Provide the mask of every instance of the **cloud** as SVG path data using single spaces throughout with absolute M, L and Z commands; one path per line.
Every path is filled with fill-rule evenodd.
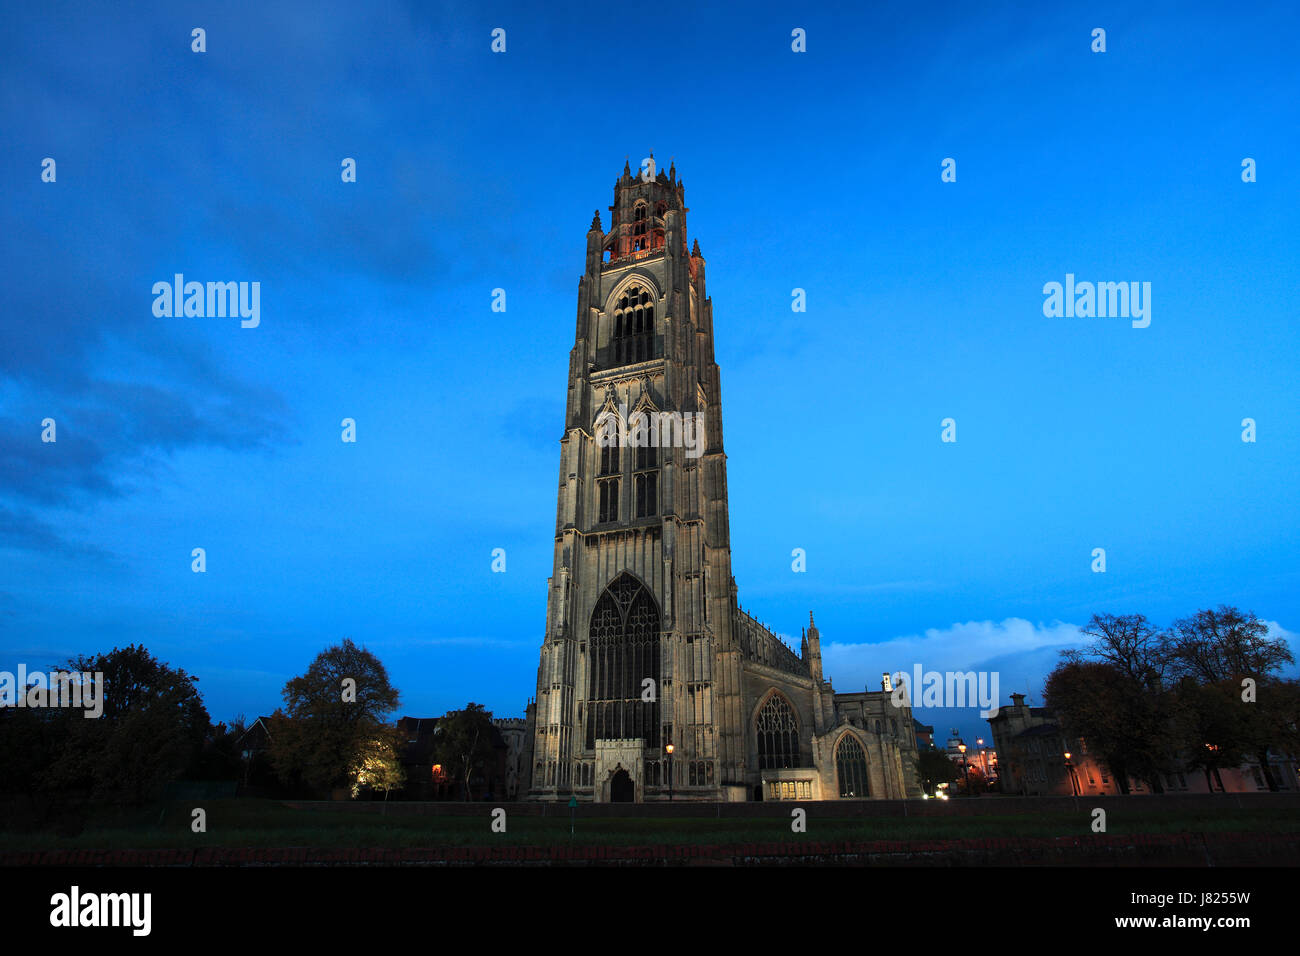
M 67 539 L 51 524 L 25 510 L 15 510 L 0 504 L 0 551 L 5 550 L 52 553 L 100 558 L 111 558 L 110 553 L 92 545 Z M 0 615 L 12 616 L 12 601 L 8 607 L 0 606 Z
M 927 671 L 980 671 L 998 673 L 1003 704 L 1009 692 L 1024 692 L 1032 703 L 1039 703 L 1046 676 L 1059 664 L 1061 650 L 1085 647 L 1092 639 L 1082 633 L 1079 625 L 1057 621 L 1045 625 L 1014 617 L 1000 621 L 971 621 L 869 644 L 832 643 L 823 647 L 824 672 L 833 678 L 841 689 L 856 686 L 878 689 L 882 673 L 909 673 L 918 663 Z M 1285 640 L 1294 652 L 1300 649 L 1300 635 L 1268 620 L 1269 638 Z M 1298 664 L 1282 668 L 1281 675 L 1294 677 L 1300 670 Z
M 79 386 L 52 378 L 40 385 L 41 401 L 30 393 L 19 400 L 16 416 L 0 419 L 0 546 L 38 552 L 104 553 L 66 539 L 42 508 L 87 508 L 99 501 L 122 497 L 150 485 L 165 471 L 167 458 L 182 450 L 203 447 L 243 451 L 269 450 L 285 416 L 283 400 L 271 391 L 234 383 L 214 388 L 211 379 L 196 378 L 191 384 L 172 385 L 93 380 Z M 56 421 L 57 441 L 43 442 L 41 423 L 48 416 Z
M 1019 618 L 1009 618 L 1000 622 L 980 621 L 957 623 L 945 628 L 929 628 L 921 634 L 907 635 L 872 644 L 832 643 L 823 647 L 824 671 L 833 676 L 841 687 L 859 685 L 877 688 L 882 673 L 910 672 L 917 663 L 927 670 L 949 671 L 984 670 L 1001 672 L 1003 688 L 1020 687 L 1028 680 L 1036 693 L 1043 679 L 1059 658 L 1059 650 L 1082 645 L 1087 641 L 1076 625 L 1057 621 L 1050 624 L 1035 623 Z

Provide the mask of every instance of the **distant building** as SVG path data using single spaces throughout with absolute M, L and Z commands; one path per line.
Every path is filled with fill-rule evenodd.
M 1117 794 L 1123 791 L 1104 762 L 1088 752 L 1086 739 L 1067 738 L 1046 707 L 1027 707 L 1024 694 L 1011 694 L 1012 705 L 1001 707 L 995 717 L 989 718 L 996 750 L 1001 755 L 1000 788 L 1001 793 L 1028 795 L 1074 795 Z M 1223 769 L 1208 778 L 1204 771 L 1184 768 L 1160 775 L 1161 791 L 1197 793 L 1266 791 L 1268 787 L 1257 761 L 1251 760 L 1239 768 Z M 1271 771 L 1280 789 L 1295 791 L 1299 782 L 1295 757 L 1270 753 Z M 1129 792 L 1135 794 L 1150 793 L 1147 782 L 1129 778 Z
M 979 771 L 985 787 L 991 788 L 997 783 L 999 774 L 997 753 L 995 749 L 985 746 L 983 739 L 978 739 L 975 747 L 969 747 L 954 729 L 952 737 L 948 740 L 944 752 L 955 765 L 965 771 Z
M 270 723 L 272 718 L 268 716 L 259 716 L 253 723 L 247 726 L 244 732 L 235 743 L 235 750 L 244 761 L 250 761 L 256 756 L 269 750 L 271 739 Z
M 522 799 L 528 790 L 531 767 L 535 704 L 530 700 L 524 718 L 496 718 L 493 722 L 507 746 L 506 758 L 504 799 L 510 801 Z
M 402 757 L 407 779 L 406 787 L 394 795 L 409 800 L 465 800 L 465 787 L 455 780 L 453 768 L 443 766 L 434 754 L 439 724 L 444 718 L 420 718 L 404 717 L 396 722 L 405 746 Z M 495 757 L 471 776 L 468 787 L 470 800 L 508 800 L 509 770 L 511 744 L 506 734 L 516 737 L 525 730 L 524 726 L 517 727 L 508 719 L 493 720 L 492 742 Z M 446 717 L 455 715 L 453 710 Z

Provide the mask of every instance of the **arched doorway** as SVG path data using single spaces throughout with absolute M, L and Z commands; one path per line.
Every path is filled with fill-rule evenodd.
M 625 769 L 619 767 L 612 777 L 610 783 L 610 802 L 635 802 L 635 786 L 628 773 Z

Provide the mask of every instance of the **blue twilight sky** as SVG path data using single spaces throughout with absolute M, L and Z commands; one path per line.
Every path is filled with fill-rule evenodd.
M 249 3 L 108 5 L 6 2 L 0 46 L 4 301 L 0 314 L 0 668 L 37 667 L 134 641 L 196 674 L 214 720 L 272 711 L 283 685 L 327 645 L 349 636 L 381 656 L 402 693 L 401 713 L 427 717 L 476 699 L 501 715 L 520 714 L 533 693 L 551 560 L 567 362 L 591 210 L 606 212 L 626 157 L 674 158 L 708 268 L 723 389 L 734 569 L 743 605 L 793 642 L 814 610 L 836 689 L 876 688 L 882 670 L 985 668 L 1038 701 L 1043 676 L 1093 612 L 1144 612 L 1159 624 L 1223 602 L 1254 610 L 1294 642 L 1300 627 L 1297 382 L 1300 176 L 1295 4 L 840 4 L 834 5 Z M 1151 282 L 1151 326 L 1138 330 L 1123 318 L 1045 318 L 1043 286 L 1070 273 L 1082 280 Z M 154 317 L 151 286 L 180 272 L 191 280 L 261 282 L 261 320 Z M 939 728 L 988 735 L 972 711 L 922 713 Z M 190 572 L 191 548 L 207 549 L 207 574 Z M 357 159 L 358 182 L 340 182 L 341 158 Z M 340 442 L 342 418 L 357 420 L 357 444 Z M 207 53 L 190 52 L 194 26 L 207 29 Z M 939 181 L 944 157 L 957 159 L 957 183 Z M 57 443 L 40 442 L 43 418 L 57 420 Z M 945 417 L 957 420 L 957 443 L 939 441 Z M 493 288 L 507 289 L 507 312 L 490 311 Z M 791 52 L 793 28 L 807 30 L 807 53 Z M 56 183 L 41 182 L 42 158 L 56 159 Z M 791 571 L 791 549 L 806 549 L 807 572 Z M 1091 52 L 1093 27 L 1107 30 L 1105 54 Z M 507 573 L 490 572 L 496 547 L 507 549 Z M 1257 161 L 1258 182 L 1242 183 L 1244 157 Z M 1106 548 L 1106 573 L 1091 572 L 1094 547 Z M 506 29 L 507 52 L 490 52 L 495 27 Z M 806 289 L 807 312 L 791 311 L 793 288 Z M 1258 441 L 1240 440 L 1245 417 L 1257 421 Z

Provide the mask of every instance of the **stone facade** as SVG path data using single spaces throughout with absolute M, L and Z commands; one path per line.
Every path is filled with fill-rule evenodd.
M 626 166 L 615 186 L 610 231 L 603 231 L 598 211 L 587 234 L 586 265 L 578 284 L 575 338 L 568 369 L 566 418 L 560 451 L 553 566 L 538 674 L 529 797 L 544 800 L 662 800 L 672 798 L 702 800 L 888 798 L 919 796 L 912 715 L 882 691 L 836 694 L 822 672 L 819 633 L 810 616 L 799 654 L 739 607 L 732 573 L 720 372 L 714 358 L 713 312 L 698 242 L 688 246 L 684 187 L 674 169 L 641 178 Z
M 531 756 L 533 729 L 531 717 L 516 718 L 495 718 L 493 723 L 506 745 L 505 766 L 505 799 L 513 801 L 521 798 L 527 791 L 528 770 L 531 765 Z
M 1103 761 L 1087 751 L 1087 741 L 1065 735 L 1048 708 L 1027 706 L 1024 694 L 1011 694 L 1011 706 L 1003 706 L 989 720 L 999 758 L 999 788 L 1002 793 L 1030 796 L 1049 795 L 1055 796 L 1116 794 L 1124 792 Z M 1176 759 L 1168 760 L 1174 770 L 1158 776 L 1159 792 L 1211 793 L 1216 792 L 1245 793 L 1269 790 L 1258 762 L 1252 758 L 1238 768 L 1223 768 L 1214 773 L 1186 768 Z M 1272 772 L 1279 791 L 1300 790 L 1300 764 L 1294 755 L 1269 751 Z M 1151 794 L 1151 784 L 1131 777 L 1126 783 L 1130 794 Z

